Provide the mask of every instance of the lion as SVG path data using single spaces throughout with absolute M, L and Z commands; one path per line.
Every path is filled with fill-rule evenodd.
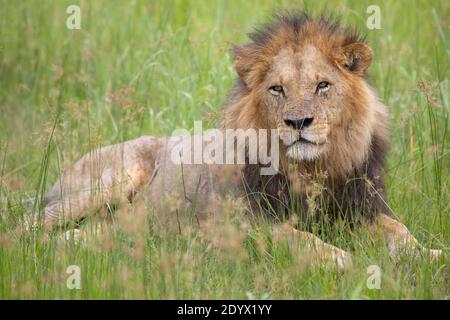
M 387 110 L 365 78 L 372 59 L 372 52 L 363 38 L 352 29 L 344 28 L 337 22 L 324 17 L 313 18 L 304 13 L 291 14 L 279 14 L 270 22 L 249 35 L 250 43 L 232 46 L 234 66 L 238 76 L 224 109 L 220 129 L 237 129 L 276 130 L 280 163 L 278 172 L 268 175 L 260 175 L 261 163 L 228 164 L 208 163 L 177 163 L 170 156 L 178 145 L 180 137 L 160 137 L 146 136 L 93 151 L 84 156 L 69 170 L 64 172 L 48 194 L 44 211 L 44 225 L 49 230 L 80 220 L 102 208 L 114 208 L 139 201 L 151 204 L 167 222 L 176 214 L 176 220 L 192 218 L 192 212 L 200 228 L 207 228 L 210 220 L 216 217 L 221 199 L 230 198 L 242 203 L 251 216 L 270 219 L 275 234 L 282 234 L 307 243 L 308 250 L 322 261 L 336 265 L 341 269 L 351 265 L 351 254 L 324 241 L 307 231 L 285 227 L 280 222 L 295 216 L 302 223 L 311 218 L 331 226 L 338 220 L 343 219 L 352 225 L 364 225 L 374 236 L 380 236 L 386 241 L 390 254 L 395 256 L 407 249 L 413 252 L 439 256 L 442 251 L 423 248 L 404 225 L 391 216 L 384 191 L 383 180 L 388 142 Z M 167 210 L 167 203 L 177 203 L 176 210 Z M 249 142 L 243 145 L 248 158 Z M 267 141 L 257 141 L 259 147 Z

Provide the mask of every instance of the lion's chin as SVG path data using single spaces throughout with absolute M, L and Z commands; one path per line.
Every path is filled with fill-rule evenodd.
M 287 146 L 287 151 L 286 153 L 287 157 L 298 161 L 312 161 L 318 158 L 323 151 L 323 150 L 322 146 L 309 143 L 305 143 L 299 142 L 300 143 L 295 143 L 295 144 L 288 147 Z

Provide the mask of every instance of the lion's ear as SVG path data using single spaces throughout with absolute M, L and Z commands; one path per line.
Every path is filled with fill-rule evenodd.
M 346 68 L 350 71 L 358 75 L 363 76 L 368 68 L 372 60 L 372 51 L 366 44 L 362 43 L 353 43 L 340 48 L 339 62 Z
M 238 75 L 243 82 L 249 87 L 251 87 L 251 72 L 255 58 L 255 50 L 249 45 L 234 45 L 231 51 L 234 59 L 234 63 L 235 69 Z

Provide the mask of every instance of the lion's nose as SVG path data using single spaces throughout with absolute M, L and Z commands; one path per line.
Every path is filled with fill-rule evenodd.
M 284 119 L 285 124 L 288 126 L 297 130 L 302 130 L 300 129 L 306 128 L 310 126 L 314 119 L 315 118 L 304 118 L 302 119 Z

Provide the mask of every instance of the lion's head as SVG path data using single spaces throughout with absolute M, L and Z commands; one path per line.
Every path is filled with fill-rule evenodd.
M 343 29 L 336 23 L 324 18 L 313 19 L 304 14 L 277 16 L 275 21 L 251 34 L 252 43 L 233 46 L 236 70 L 239 76 L 225 113 L 225 125 L 229 127 L 265 129 L 275 128 L 279 131 L 282 153 L 291 161 L 323 163 L 331 174 L 347 174 L 350 170 L 363 164 L 369 152 L 373 135 L 385 136 L 385 116 L 384 107 L 377 99 L 364 77 L 372 59 L 372 51 L 354 31 Z

